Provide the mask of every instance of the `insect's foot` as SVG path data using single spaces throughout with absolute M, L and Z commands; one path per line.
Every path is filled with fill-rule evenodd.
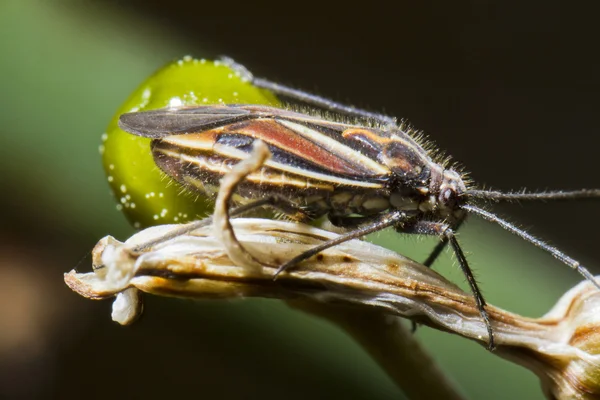
M 281 265 L 275 272 L 273 276 L 273 281 L 276 281 L 280 274 L 287 270 L 290 266 L 290 264 L 289 262 Z
M 416 322 L 411 320 L 411 334 L 415 334 L 417 330 L 418 326 L 418 324 Z
M 494 338 L 493 328 L 492 328 L 490 320 L 489 315 L 485 309 L 486 308 L 482 308 L 481 310 L 480 308 L 480 314 L 483 320 L 487 330 L 488 336 L 488 340 L 487 349 L 492 352 L 496 349 L 496 346 Z

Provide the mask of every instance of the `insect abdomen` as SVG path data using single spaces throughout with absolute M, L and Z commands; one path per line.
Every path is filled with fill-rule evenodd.
M 329 175 L 329 181 L 312 179 L 304 174 L 296 174 L 270 167 L 264 167 L 250 175 L 239 185 L 236 197 L 246 201 L 273 196 L 281 196 L 312 214 L 323 215 L 332 212 L 343 215 L 352 214 L 371 215 L 389 208 L 389 191 L 382 184 L 371 184 L 375 189 L 371 187 L 363 188 L 348 185 L 351 181 Z M 239 160 L 218 155 L 213 152 L 191 150 L 172 145 L 162 140 L 153 141 L 152 150 L 156 164 L 169 176 L 191 191 L 199 193 L 209 198 L 214 198 L 218 190 L 219 181 Z

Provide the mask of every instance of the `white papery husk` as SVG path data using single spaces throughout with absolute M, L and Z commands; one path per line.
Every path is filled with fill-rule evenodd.
M 143 230 L 122 244 L 109 236 L 101 240 L 94 250 L 95 271 L 90 273 L 69 272 L 65 277 L 66 284 L 86 298 L 99 299 L 117 296 L 113 310 L 113 320 L 123 324 L 131 323 L 142 310 L 139 291 L 159 295 L 196 298 L 266 297 L 346 304 L 378 309 L 388 313 L 414 319 L 433 327 L 457 334 L 486 344 L 487 332 L 472 297 L 432 270 L 396 253 L 364 241 L 354 240 L 338 245 L 304 262 L 273 281 L 274 268 L 258 269 L 238 266 L 231 261 L 222 245 L 212 234 L 212 227 L 208 226 L 155 245 L 138 254 L 132 250 L 138 245 L 161 237 L 178 226 L 164 225 Z M 563 296 L 549 313 L 538 319 L 526 318 L 488 305 L 498 347 L 495 353 L 529 368 L 539 376 L 548 398 L 596 398 L 600 392 L 600 292 L 587 282 L 582 282 Z M 335 237 L 334 233 L 302 224 L 273 220 L 240 218 L 231 221 L 239 240 L 252 255 L 266 264 L 278 265 L 312 247 Z

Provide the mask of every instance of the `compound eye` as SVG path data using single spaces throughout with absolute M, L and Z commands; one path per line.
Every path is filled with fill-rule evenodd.
M 452 196 L 453 193 L 451 189 L 445 189 L 443 193 L 443 199 L 445 203 L 447 203 L 451 200 Z
M 439 201 L 445 206 L 449 207 L 453 207 L 455 204 L 457 200 L 456 196 L 456 192 L 450 188 L 446 188 L 441 191 L 439 198 Z

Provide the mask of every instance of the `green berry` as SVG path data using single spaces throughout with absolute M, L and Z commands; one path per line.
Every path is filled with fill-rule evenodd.
M 186 57 L 162 68 L 138 87 L 116 113 L 102 138 L 103 162 L 109 184 L 118 202 L 117 208 L 122 210 L 134 227 L 139 229 L 154 225 L 185 222 L 204 217 L 211 213 L 214 205 L 210 200 L 195 193 L 184 191 L 182 187 L 162 173 L 154 163 L 150 149 L 150 139 L 135 136 L 125 132 L 118 127 L 118 118 L 123 113 L 161 108 L 171 105 L 192 105 L 234 103 L 279 105 L 279 101 L 272 93 L 255 87 L 244 81 L 236 72 L 226 65 L 217 61 L 201 60 Z

